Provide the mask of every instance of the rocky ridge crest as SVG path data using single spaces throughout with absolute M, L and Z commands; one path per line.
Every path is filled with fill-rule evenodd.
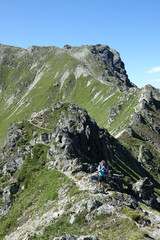
M 142 202 L 157 209 L 160 209 L 159 201 L 154 196 L 154 186 L 149 178 L 144 178 L 133 185 L 129 180 L 125 181 L 125 177 L 122 173 L 118 173 L 114 170 L 114 166 L 112 162 L 116 161 L 115 155 L 124 160 L 126 156 L 125 150 L 116 139 L 111 136 L 106 129 L 99 128 L 93 119 L 89 117 L 86 111 L 73 104 L 64 104 L 60 102 L 36 114 L 28 121 L 24 121 L 16 124 L 11 124 L 4 148 L 2 154 L 2 169 L 1 174 L 8 179 L 8 186 L 1 187 L 1 194 L 3 199 L 3 203 L 1 207 L 1 216 L 7 214 L 14 204 L 13 200 L 17 193 L 22 191 L 23 177 L 16 178 L 16 175 L 27 159 L 28 154 L 31 154 L 31 159 L 35 159 L 35 153 L 34 148 L 39 144 L 49 147 L 46 157 L 46 161 L 41 165 L 50 170 L 56 168 L 64 173 L 73 180 L 80 189 L 89 193 L 88 197 L 74 204 L 69 211 L 69 220 L 70 224 L 74 224 L 77 216 L 87 210 L 85 217 L 86 221 L 93 221 L 94 218 L 105 214 L 119 214 L 122 209 L 127 207 L 133 211 L 137 211 L 140 206 L 138 201 Z M 107 160 L 111 169 L 108 178 L 106 186 L 108 190 L 108 194 L 102 194 L 97 191 L 98 178 L 97 173 L 97 165 L 102 158 Z M 144 227 L 152 225 L 152 218 L 146 217 L 141 211 L 141 217 L 135 220 L 137 226 Z M 62 208 L 62 203 L 70 201 L 66 194 L 63 198 L 64 189 L 61 189 L 62 193 L 59 192 L 60 196 L 59 207 Z M 19 235 L 18 230 L 14 237 Z M 60 215 L 65 213 L 61 211 Z M 29 130 L 27 130 L 26 125 Z M 62 197 L 63 200 L 61 204 Z

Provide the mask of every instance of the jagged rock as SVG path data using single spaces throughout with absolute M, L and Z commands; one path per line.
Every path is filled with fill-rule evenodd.
M 77 214 L 82 212 L 85 210 L 86 210 L 86 204 L 83 204 L 83 202 L 79 202 L 75 204 L 71 207 L 70 211 L 71 209 L 71 213 L 72 212 Z
M 7 172 L 11 174 L 11 176 L 22 166 L 23 162 L 23 160 L 21 156 L 20 158 L 21 154 L 20 155 L 20 156 L 16 154 L 14 155 L 12 155 L 4 166 L 3 169 L 3 174 L 6 174 Z
M 76 158 L 89 160 L 91 157 L 93 162 L 97 161 L 97 159 L 106 159 L 108 154 L 108 150 L 106 145 L 106 141 L 108 136 L 108 132 L 103 129 L 99 129 L 95 121 L 90 118 L 85 110 L 82 109 L 73 104 L 68 104 L 69 112 L 68 116 L 63 116 L 63 123 L 61 122 L 59 126 L 59 129 L 56 134 L 55 139 L 56 144 L 57 142 L 56 148 L 54 154 L 56 159 L 55 166 L 59 169 L 65 168 L 72 167 L 70 162 L 65 160 L 70 159 Z M 81 165 L 79 160 L 78 164 L 82 166 L 75 171 L 80 171 L 83 167 L 83 170 L 90 171 L 89 166 Z M 59 106 L 52 106 L 53 112 L 60 108 L 62 108 L 63 104 L 58 102 Z M 92 171 L 96 168 L 93 166 Z
M 69 45 L 64 45 L 64 48 L 69 49 L 73 48 Z
M 109 122 L 115 121 L 114 120 L 118 114 L 119 115 L 121 112 L 121 104 L 119 104 L 117 105 L 112 108 L 111 109 L 109 115 Z
M 134 132 L 131 126 L 128 126 L 126 129 L 126 130 L 130 137 L 134 137 Z
M 99 207 L 96 211 L 97 216 L 103 215 L 106 214 L 112 214 L 118 210 L 113 206 L 109 204 L 103 204 L 103 205 Z
M 123 204 L 131 208 L 136 209 L 139 205 L 136 199 L 132 196 L 127 194 L 123 194 L 123 200 L 124 198 L 123 203 Z
M 153 196 L 154 190 L 154 186 L 152 182 L 146 177 L 145 177 L 134 184 L 133 187 L 134 194 L 143 202 L 147 205 L 158 210 L 160 210 L 160 205 L 156 198 Z
M 142 99 L 141 103 L 140 101 L 140 108 L 143 109 L 149 110 L 150 108 L 148 103 L 145 99 Z
M 133 87 L 133 86 L 129 80 L 125 70 L 125 66 L 120 57 L 120 54 L 116 51 L 112 49 L 105 45 L 96 44 L 98 45 L 91 46 L 90 50 L 94 57 L 100 62 L 102 66 L 104 66 L 108 75 L 116 75 L 122 82 L 126 84 L 127 87 Z
M 148 177 L 146 177 L 136 182 L 133 186 L 133 190 L 137 193 L 140 198 L 142 198 L 147 199 L 148 198 L 153 194 L 154 190 L 154 186 L 153 184 Z
M 8 134 L 5 142 L 5 146 L 2 152 L 2 160 L 5 157 L 7 157 L 7 154 L 11 152 L 14 152 L 16 148 L 16 144 L 21 137 L 21 131 L 19 128 L 18 130 L 16 124 L 12 123 L 11 123 L 9 128 L 8 130 Z
M 13 195 L 16 194 L 19 188 L 19 182 L 17 181 L 12 182 L 9 186 L 8 186 L 3 189 L 2 196 L 2 210 L 0 215 L 2 216 L 6 214 L 10 209 L 13 201 Z
M 22 159 L 23 153 L 19 151 L 16 147 L 17 142 L 21 139 L 22 135 L 21 129 L 17 128 L 17 125 L 12 123 L 9 128 L 8 130 L 8 134 L 5 143 L 5 145 L 2 151 L 1 156 L 3 162 L 5 163 L 3 167 L 2 173 L 5 174 L 8 172 L 9 173 L 12 175 L 22 166 L 23 162 L 23 157 Z
M 40 48 L 37 46 L 33 46 L 35 45 L 28 47 L 27 50 L 30 54 L 38 50 Z
M 138 100 L 143 102 L 143 106 L 147 109 L 152 108 L 155 110 L 160 108 L 160 94 L 159 90 L 154 88 L 154 87 L 150 85 L 146 85 L 142 90 L 141 93 L 140 100 Z
M 87 204 L 87 208 L 88 212 L 90 212 L 94 210 L 94 209 L 99 207 L 103 205 L 101 202 L 93 199 L 89 199 L 91 200 L 88 200 Z
M 132 117 L 133 122 L 134 121 L 138 121 L 139 123 L 146 124 L 146 122 L 143 116 L 139 113 L 135 112 L 133 116 Z
M 10 191 L 10 187 L 8 186 L 4 188 L 3 192 L 3 196 L 2 200 L 4 207 L 5 210 L 9 208 L 11 204 L 12 200 L 12 196 Z
M 10 192 L 12 195 L 17 193 L 20 185 L 19 181 L 14 181 L 13 183 L 12 181 L 10 188 Z
M 154 130 L 158 133 L 156 134 L 160 134 L 160 127 L 156 126 L 153 126 Z
M 40 133 L 40 141 L 45 143 L 48 144 L 49 142 L 49 134 L 47 133 Z
M 142 202 L 151 207 L 159 211 L 160 211 L 160 204 L 154 196 L 153 195 L 151 196 L 147 199 L 143 198 L 145 199 L 142 199 Z

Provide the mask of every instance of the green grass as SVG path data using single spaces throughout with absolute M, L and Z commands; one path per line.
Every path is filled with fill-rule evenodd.
M 115 240 L 122 239 L 122 237 L 125 237 L 125 239 L 138 240 L 136 239 L 142 240 L 146 239 L 141 232 L 136 226 L 132 220 L 127 219 L 119 218 L 113 215 L 105 215 L 98 217 L 96 217 L 90 221 L 86 221 L 85 217 L 86 213 L 85 211 L 83 212 L 77 216 L 73 224 L 69 224 L 69 218 L 65 215 L 61 217 L 56 221 L 52 224 L 50 226 L 46 227 L 42 235 L 39 236 L 35 234 L 29 238 L 29 240 L 33 240 L 37 239 L 42 240 L 49 240 L 54 238 L 55 237 L 65 236 L 67 234 L 76 235 L 78 236 L 93 235 L 97 236 L 100 240 L 107 239 L 111 240 Z
M 58 197 L 58 192 L 61 187 L 65 184 L 70 182 L 67 177 L 60 173 L 55 170 L 50 171 L 50 170 L 43 169 L 39 170 L 35 168 L 31 169 L 28 169 L 32 172 L 26 173 L 25 178 L 23 174 L 24 179 L 19 179 L 22 181 L 21 186 L 25 186 L 24 190 L 20 190 L 15 196 L 13 205 L 11 209 L 8 214 L 1 218 L 0 233 L 1 240 L 5 235 L 10 233 L 12 231 L 18 226 L 26 219 L 34 214 L 38 210 L 42 212 L 45 210 L 45 205 L 49 200 L 56 201 Z M 22 214 L 25 212 L 25 215 Z
M 126 208 L 122 209 L 121 208 L 120 212 L 131 218 L 133 221 L 140 222 L 143 220 L 143 216 L 138 212 L 137 213 L 134 209 L 134 211 L 130 209 Z
M 26 219 L 31 216 L 38 211 L 41 213 L 46 210 L 45 204 L 50 200 L 56 202 L 58 199 L 58 191 L 65 185 L 73 186 L 73 181 L 69 179 L 63 174 L 55 170 L 47 170 L 45 166 L 46 160 L 46 155 L 49 148 L 46 145 L 38 144 L 33 147 L 32 153 L 33 151 L 33 159 L 29 153 L 27 158 L 19 171 L 16 173 L 15 178 L 20 181 L 20 189 L 16 195 L 14 195 L 14 200 L 13 205 L 10 211 L 6 215 L 1 218 L 0 233 L 1 240 L 5 235 L 10 233 L 12 231 L 18 226 Z M 76 188 L 70 187 L 69 194 L 70 192 L 72 197 L 74 194 L 78 194 Z M 23 185 L 23 191 L 21 189 Z M 23 214 L 25 211 L 25 215 Z

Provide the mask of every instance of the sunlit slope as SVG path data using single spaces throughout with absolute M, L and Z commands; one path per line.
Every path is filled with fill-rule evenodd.
M 100 126 L 106 126 L 112 129 L 119 127 L 119 120 L 117 123 L 112 122 L 108 125 L 109 115 L 110 109 L 121 102 L 121 113 L 122 117 L 124 111 L 126 115 L 127 106 L 130 107 L 130 112 L 133 112 L 133 108 L 136 103 L 135 97 L 137 93 L 137 88 L 127 88 L 131 90 L 124 91 L 125 83 L 117 77 L 115 72 L 96 59 L 92 57 L 89 46 L 80 48 L 74 48 L 69 53 L 66 48 L 61 49 L 54 47 L 31 47 L 26 50 L 7 46 L 1 45 L 0 78 L 0 87 L 1 91 L 0 100 L 0 135 L 1 147 L 3 144 L 7 129 L 10 123 L 19 121 L 25 118 L 29 118 L 31 114 L 49 106 L 55 102 L 60 101 L 66 101 L 78 104 L 80 106 L 87 109 L 90 115 L 97 121 Z M 76 55 L 75 52 L 85 53 L 83 59 Z M 128 116 L 125 116 L 125 122 L 127 123 L 130 114 L 127 113 Z

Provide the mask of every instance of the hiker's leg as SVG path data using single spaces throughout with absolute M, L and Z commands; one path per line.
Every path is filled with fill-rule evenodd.
M 105 181 L 103 181 L 103 191 L 105 188 Z
M 99 189 L 101 189 L 102 179 L 101 175 L 100 177 L 99 175 Z
M 105 191 L 105 186 L 106 180 L 106 176 L 104 176 L 103 181 L 103 191 Z

